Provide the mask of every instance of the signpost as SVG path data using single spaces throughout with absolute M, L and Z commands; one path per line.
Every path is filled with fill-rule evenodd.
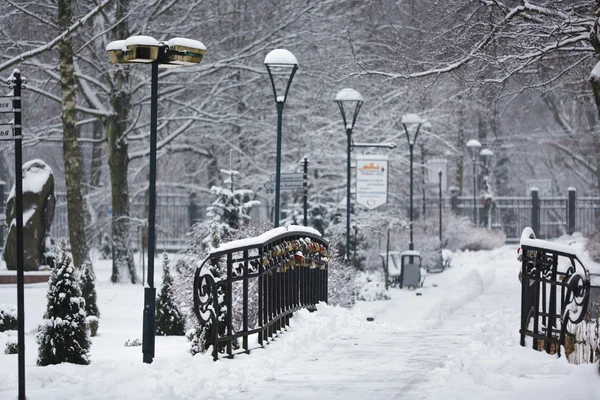
M 356 156 L 357 165 L 356 170 L 357 175 L 356 182 L 356 202 L 371 210 L 383 205 L 387 203 L 388 199 L 388 157 L 383 155 L 368 155 L 364 156 Z
M 24 86 L 25 81 L 18 69 L 14 69 L 13 73 L 7 82 L 9 86 L 13 91 L 13 96 L 6 96 L 0 97 L 0 113 L 13 113 L 13 118 L 14 124 L 0 124 L 0 140 L 15 140 L 15 190 L 16 226 L 17 292 L 18 346 L 18 396 L 19 400 L 25 400 L 25 338 L 24 315 L 24 265 L 23 220 L 22 170 L 22 147 L 21 104 L 21 90 Z

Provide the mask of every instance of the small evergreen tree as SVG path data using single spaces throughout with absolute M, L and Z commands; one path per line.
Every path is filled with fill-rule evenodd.
M 49 287 L 47 295 L 47 309 L 44 315 L 44 324 L 40 327 L 38 335 L 39 350 L 37 364 L 41 366 L 66 362 L 85 365 L 89 364 L 88 354 L 91 344 L 87 331 L 85 319 L 85 301 L 81 294 L 79 277 L 66 250 L 66 240 L 62 237 L 55 259 L 55 267 L 52 271 L 49 282 Z
M 81 288 L 82 296 L 85 300 L 86 316 L 93 316 L 100 317 L 100 313 L 97 304 L 97 296 L 95 288 L 95 275 L 90 261 L 86 261 L 82 267 L 81 276 Z
M 173 281 L 170 271 L 170 265 L 168 256 L 165 252 L 163 255 L 163 280 L 160 293 L 157 300 L 156 323 L 156 332 L 158 335 L 181 336 L 185 335 L 184 319 L 174 300 L 172 289 Z

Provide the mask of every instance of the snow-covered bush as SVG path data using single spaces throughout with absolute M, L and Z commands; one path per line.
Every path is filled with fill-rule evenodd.
M 186 332 L 186 337 L 190 344 L 190 352 L 192 356 L 193 356 L 199 353 L 203 353 L 207 350 L 206 346 L 206 342 L 205 329 L 199 326 L 196 326 Z
M 596 262 L 600 262 L 600 231 L 588 237 L 585 244 L 585 248 L 589 253 L 591 259 Z
M 328 269 L 328 303 L 330 304 L 348 308 L 352 306 L 356 300 L 357 294 L 360 288 L 356 279 L 357 275 L 357 270 L 348 262 L 342 257 L 335 257 L 329 262 Z
M 96 337 L 99 326 L 99 319 L 95 316 L 91 315 L 86 317 L 86 324 L 89 330 L 91 338 L 92 337 Z
M 381 275 L 383 274 L 363 272 L 357 274 L 357 281 L 359 289 L 357 300 L 362 301 L 368 301 L 389 300 L 390 297 L 385 287 L 385 278 Z
M 137 347 L 142 345 L 142 342 L 137 338 L 130 339 L 132 338 L 128 339 L 127 339 L 124 344 L 125 347 Z
M 97 304 L 97 295 L 95 287 L 95 275 L 90 261 L 86 261 L 82 267 L 81 276 L 81 288 L 82 296 L 85 300 L 85 310 L 87 316 L 95 316 L 98 318 L 100 317 L 100 313 Z
M 4 352 L 7 356 L 8 355 L 18 354 L 18 343 L 16 342 L 10 341 L 6 343 Z
M 503 231 L 497 230 L 490 230 L 483 228 L 474 227 L 470 220 L 466 217 L 459 217 L 452 213 L 446 213 L 444 216 L 444 224 L 445 228 L 444 233 L 445 246 L 444 247 L 454 251 L 459 250 L 490 250 L 501 246 L 505 243 L 506 236 Z
M 82 296 L 80 286 L 79 275 L 72 264 L 71 259 L 66 250 L 66 238 L 61 238 L 58 251 L 55 257 L 55 267 L 51 273 L 47 297 L 47 307 L 44 317 L 44 323 L 39 329 L 37 338 L 39 345 L 37 364 L 41 366 L 66 362 L 78 364 L 89 364 L 88 354 L 91 343 L 88 335 L 85 317 L 85 301 Z
M 11 330 L 18 330 L 18 322 L 16 309 L 12 306 L 4 305 L 0 305 L 0 332 Z
M 156 332 L 158 335 L 179 336 L 183 336 L 185 332 L 184 326 L 185 322 L 183 317 L 177 306 L 173 297 L 172 285 L 173 281 L 170 271 L 170 264 L 168 256 L 165 252 L 163 255 L 163 280 L 160 293 L 157 300 L 156 309 Z

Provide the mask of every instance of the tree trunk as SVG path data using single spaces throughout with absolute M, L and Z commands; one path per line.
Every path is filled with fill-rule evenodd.
M 113 263 L 111 279 L 112 282 L 123 282 L 126 278 L 132 283 L 138 283 L 139 279 L 136 271 L 131 248 L 129 243 L 130 225 L 129 193 L 128 182 L 128 147 L 126 135 L 128 116 L 132 106 L 131 101 L 131 96 L 128 90 L 129 84 L 129 75 L 125 69 L 120 69 L 115 73 L 110 95 L 110 100 L 112 107 L 116 114 L 107 118 L 105 123 L 109 152 L 109 157 L 108 161 L 111 181 L 112 207 L 112 259 Z M 124 20 L 113 28 L 113 35 L 115 40 L 128 38 L 129 33 L 125 17 L 127 13 L 128 0 L 117 0 L 115 20 Z
M 60 79 L 62 94 L 63 151 L 66 186 L 69 235 L 74 266 L 81 267 L 88 259 L 88 247 L 85 232 L 85 215 L 81 190 L 82 173 L 81 156 L 77 139 L 76 120 L 76 101 L 72 43 L 70 38 L 62 41 L 59 46 Z M 71 0 L 58 0 L 58 16 L 61 30 L 65 30 L 71 25 L 73 12 Z
M 92 145 L 92 154 L 90 164 L 90 177 L 89 182 L 90 188 L 94 189 L 98 189 L 100 185 L 101 181 L 102 153 L 102 147 L 105 143 L 95 142 Z M 103 132 L 103 125 L 101 120 L 97 119 L 93 124 L 93 139 L 98 140 L 102 138 Z

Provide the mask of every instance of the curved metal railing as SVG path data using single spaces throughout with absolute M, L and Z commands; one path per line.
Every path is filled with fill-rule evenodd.
M 328 242 L 314 229 L 295 226 L 285 227 L 276 228 L 258 237 L 229 242 L 210 252 L 195 272 L 194 287 L 194 310 L 200 324 L 206 328 L 207 339 L 212 346 L 213 359 L 217 360 L 219 352 L 225 352 L 231 357 L 239 347 L 238 339 L 242 338 L 242 349 L 249 353 L 249 336 L 256 334 L 259 346 L 288 324 L 293 312 L 301 308 L 315 309 L 318 302 L 327 302 L 327 267 L 331 255 Z

